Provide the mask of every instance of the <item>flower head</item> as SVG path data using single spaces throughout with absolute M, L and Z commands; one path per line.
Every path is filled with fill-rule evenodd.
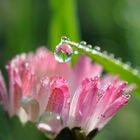
M 86 134 L 90 133 L 93 129 L 101 129 L 115 114 L 118 110 L 128 103 L 130 97 L 129 92 L 130 92 L 129 87 L 126 82 L 120 80 L 118 76 L 106 75 L 101 77 L 102 68 L 99 64 L 92 63 L 90 59 L 84 56 L 81 57 L 73 68 L 71 67 L 70 63 L 58 63 L 55 59 L 53 55 L 48 50 L 44 48 L 40 48 L 35 53 L 31 53 L 18 55 L 13 59 L 11 60 L 7 66 L 9 77 L 9 95 L 7 92 L 4 81 L 0 72 L 0 99 L 3 104 L 4 108 L 9 112 L 10 116 L 17 115 L 20 117 L 21 121 L 25 122 L 29 120 L 33 122 L 38 122 L 38 128 L 44 131 L 51 132 L 55 135 L 59 133 L 65 126 L 70 128 L 79 127 L 84 130 Z

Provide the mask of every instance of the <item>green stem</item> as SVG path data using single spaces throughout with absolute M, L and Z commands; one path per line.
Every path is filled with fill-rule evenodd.
M 73 42 L 75 41 L 70 41 L 68 38 L 64 37 L 63 36 L 61 41 L 70 45 L 74 47 L 74 49 L 78 50 L 81 54 L 84 54 L 88 56 L 95 61 L 103 65 L 104 69 L 114 74 L 119 74 L 122 79 L 126 80 L 131 83 L 136 83 L 138 85 L 138 89 L 140 85 L 140 75 L 136 69 L 134 69 L 127 64 L 124 63 L 119 60 L 114 58 L 115 57 L 111 57 L 109 54 L 105 54 L 100 51 L 98 51 L 92 48 L 89 48 L 88 45 L 82 45 L 79 43 Z

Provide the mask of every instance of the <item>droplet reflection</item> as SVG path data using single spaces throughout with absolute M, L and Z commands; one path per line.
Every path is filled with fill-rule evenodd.
M 59 132 L 63 127 L 63 122 L 61 118 L 57 113 L 51 112 L 45 112 L 40 118 L 37 125 L 38 129 L 45 133 L 47 136 L 47 137 L 52 138 L 54 138 Z
M 62 43 L 62 44 L 57 45 L 54 53 L 55 58 L 58 62 L 62 63 L 69 62 L 71 59 L 73 54 L 73 50 L 70 45 Z

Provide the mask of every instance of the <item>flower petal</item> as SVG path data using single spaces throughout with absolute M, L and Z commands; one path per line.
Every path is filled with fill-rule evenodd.
M 2 75 L 1 70 L 0 73 L 0 103 L 2 103 L 5 110 L 8 111 L 8 105 L 9 107 L 8 100 L 8 96 L 6 88 L 5 82 Z
M 83 80 L 82 84 L 79 88 L 75 93 L 72 99 L 71 105 L 70 107 L 70 111 L 69 115 L 70 115 L 69 121 L 69 125 L 72 127 L 77 126 L 82 126 L 84 128 L 88 120 L 91 116 L 95 109 L 97 103 L 100 97 L 99 96 L 98 91 L 99 77 L 94 77 L 94 79 L 90 78 L 92 79 L 87 78 L 84 80 Z
M 71 75 L 71 70 L 70 63 L 64 63 L 62 64 L 57 62 L 55 59 L 54 55 L 45 48 L 39 48 L 34 56 L 30 58 L 30 64 L 33 69 L 34 69 L 35 73 L 41 77 L 47 75 L 49 77 L 51 77 L 55 75 L 63 76 L 64 78 L 68 80 Z
M 74 72 L 73 79 L 74 79 L 72 84 L 73 86 L 72 92 L 75 92 L 76 88 L 79 86 L 81 81 L 85 79 L 85 77 L 90 77 L 99 76 L 99 78 L 102 72 L 102 66 L 98 64 L 94 63 L 93 64 L 90 58 L 89 60 L 89 58 L 85 56 L 81 56 L 74 68 Z
M 22 98 L 22 100 L 21 104 L 26 113 L 27 113 L 28 117 L 29 120 L 34 122 L 35 121 L 36 121 L 39 115 L 39 108 L 40 110 L 39 106 L 39 102 L 38 104 L 37 99 L 36 101 L 33 97 L 29 96 L 26 96 Z
M 49 96 L 49 83 L 50 81 L 48 77 L 46 77 L 48 76 L 44 77 L 41 79 L 39 84 L 37 85 L 39 89 L 35 89 L 39 91 L 35 91 L 38 93 L 35 95 L 36 100 L 39 102 L 40 108 L 40 115 L 45 111 L 47 104 Z
M 109 117 L 113 116 L 118 110 L 128 103 L 129 98 L 130 100 L 130 95 L 128 94 L 123 94 L 123 95 L 114 101 L 108 108 L 104 114 L 104 116 L 108 118 Z
M 46 109 L 46 111 L 58 113 L 63 119 L 64 121 L 65 122 L 68 116 L 69 106 L 69 104 L 70 96 L 67 82 L 61 77 L 59 77 L 55 76 L 57 77 L 52 77 L 50 81 L 50 93 L 51 91 L 49 98 Z
M 9 111 L 10 115 L 11 116 L 15 115 L 18 110 L 19 109 L 22 95 L 21 89 L 20 85 L 21 87 L 21 84 L 19 84 L 19 80 L 16 80 L 20 77 L 16 78 L 17 76 L 16 72 L 17 72 L 15 68 L 12 68 L 13 63 L 12 63 L 8 65 L 9 81 L 9 86 L 10 86 L 9 90 L 10 94 L 9 93 L 10 103 L 10 107 Z
M 127 86 L 126 82 L 121 82 L 119 81 L 115 84 L 109 84 L 106 89 L 105 87 L 102 94 L 102 96 L 98 102 L 96 106 L 96 108 L 89 121 L 86 130 L 87 128 L 87 132 L 89 132 L 96 128 L 101 129 L 112 117 L 116 112 L 128 102 L 128 99 L 124 98 L 123 94 L 125 90 L 126 84 Z

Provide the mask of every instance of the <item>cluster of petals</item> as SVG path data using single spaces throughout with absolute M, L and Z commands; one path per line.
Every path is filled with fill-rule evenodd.
M 56 113 L 60 115 L 63 121 L 63 128 L 66 127 L 72 128 L 79 127 L 84 130 L 87 134 L 95 129 L 101 129 L 115 114 L 118 110 L 128 103 L 130 97 L 129 93 L 130 91 L 127 82 L 120 80 L 118 76 L 106 75 L 102 76 L 102 68 L 100 64 L 92 63 L 90 59 L 82 55 L 74 66 L 69 63 L 60 63 L 56 61 L 52 53 L 45 48 L 39 48 L 35 53 L 31 53 L 18 55 L 14 58 L 8 63 L 7 68 L 9 80 L 9 90 L 7 90 L 2 74 L 0 72 L 0 101 L 3 105 L 5 110 L 12 116 L 17 114 L 21 120 L 25 122 L 29 120 L 35 123 L 41 115 L 45 112 L 52 112 Z

